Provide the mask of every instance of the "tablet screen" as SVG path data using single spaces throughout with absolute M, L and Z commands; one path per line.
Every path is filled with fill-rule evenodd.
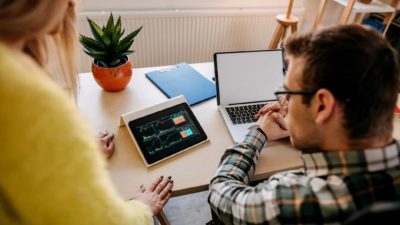
M 129 127 L 137 142 L 148 164 L 152 164 L 167 157 L 175 154 L 201 142 L 207 140 L 207 136 L 187 104 L 186 103 L 182 103 L 145 116 L 131 121 L 129 123 Z

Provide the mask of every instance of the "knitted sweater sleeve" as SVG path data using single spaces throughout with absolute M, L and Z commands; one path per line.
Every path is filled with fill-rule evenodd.
M 0 114 L 1 122 L 0 129 L 1 143 L 0 160 L 0 223 L 59 224 L 151 224 L 151 212 L 148 206 L 140 202 L 134 201 L 126 202 L 118 194 L 112 185 L 105 167 L 105 163 L 96 143 L 93 133 L 82 119 L 72 101 L 38 68 L 23 66 L 19 65 L 0 48 Z

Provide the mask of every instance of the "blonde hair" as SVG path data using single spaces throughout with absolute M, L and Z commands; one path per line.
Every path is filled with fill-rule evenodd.
M 77 39 L 76 18 L 76 13 L 75 4 L 66 0 L 7 0 L 0 0 L 0 37 L 9 40 L 25 40 L 24 52 L 29 55 L 55 80 L 60 84 L 60 78 L 70 93 L 76 98 L 77 90 L 77 73 L 76 64 L 74 58 Z M 50 52 L 55 46 L 58 66 L 62 76 L 57 76 L 55 71 L 49 71 L 50 64 L 54 59 L 49 57 Z M 63 15 L 62 22 L 62 27 L 61 31 L 51 34 L 48 32 L 58 24 L 54 24 L 54 18 L 59 18 Z M 66 12 L 60 12 L 60 9 L 65 9 L 65 4 L 69 4 Z

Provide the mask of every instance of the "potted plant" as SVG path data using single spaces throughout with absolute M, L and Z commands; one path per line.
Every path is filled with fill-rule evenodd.
M 91 19 L 87 18 L 93 38 L 88 37 L 81 34 L 79 38 L 80 42 L 83 46 L 83 51 L 88 55 L 94 59 L 92 66 L 92 73 L 97 83 L 106 91 L 119 91 L 124 89 L 128 84 L 132 75 L 132 64 L 127 57 L 135 51 L 130 50 L 135 38 L 141 30 L 142 26 L 141 27 L 122 38 L 126 30 L 121 28 L 121 17 L 119 16 L 117 21 L 114 24 L 114 19 L 111 12 L 106 25 L 101 28 Z

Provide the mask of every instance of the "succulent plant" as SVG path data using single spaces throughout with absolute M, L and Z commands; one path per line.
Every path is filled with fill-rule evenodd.
M 139 28 L 122 38 L 123 34 L 125 33 L 125 29 L 121 29 L 121 17 L 119 16 L 117 21 L 114 24 L 114 19 L 112 13 L 111 13 L 108 19 L 107 25 L 102 27 L 102 28 L 91 19 L 87 18 L 91 31 L 93 38 L 88 37 L 81 34 L 80 35 L 79 39 L 84 48 L 83 51 L 88 55 L 94 59 L 94 63 L 99 66 L 104 67 L 114 67 L 122 64 L 127 61 L 127 55 L 131 54 L 135 51 L 129 49 L 133 43 L 135 38 L 141 30 L 143 26 Z

